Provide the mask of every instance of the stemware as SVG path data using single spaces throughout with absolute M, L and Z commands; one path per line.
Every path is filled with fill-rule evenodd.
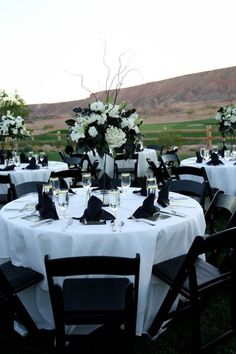
M 53 198 L 53 192 L 52 185 L 50 184 L 46 184 L 44 185 L 43 186 L 43 192 L 47 194 L 52 200 Z
M 157 194 L 158 188 L 157 182 L 155 177 L 149 177 L 148 179 L 147 177 L 146 185 L 147 191 L 147 195 L 150 195 L 152 192 L 157 198 Z
M 59 189 L 58 192 L 58 196 L 57 200 L 59 208 L 61 209 L 63 213 L 62 217 L 65 218 L 66 218 L 66 209 L 68 208 L 69 202 L 69 194 L 68 189 Z
M 85 173 L 83 174 L 82 175 L 82 184 L 85 189 L 86 193 L 86 203 L 87 203 L 90 196 L 91 179 L 91 174 L 89 173 Z
M 119 190 L 115 189 L 111 189 L 109 192 L 109 205 L 112 210 L 113 214 L 115 218 L 113 225 L 113 230 L 116 231 L 116 227 L 117 215 L 118 210 L 120 206 L 120 194 Z
M 56 201 L 57 195 L 58 197 L 59 183 L 59 179 L 56 177 L 51 177 L 49 180 L 50 185 L 51 183 L 53 195 L 53 200 Z
M 204 157 L 206 148 L 205 147 L 201 147 L 200 150 L 200 154 L 202 158 L 206 158 Z
M 29 160 L 30 161 L 33 157 L 33 151 L 29 151 L 27 155 Z
M 209 150 L 210 149 L 205 149 L 204 151 L 204 155 L 203 156 L 205 160 L 208 160 L 210 155 Z
M 121 182 L 122 190 L 126 195 L 128 191 L 129 186 L 130 188 L 131 180 L 130 173 L 122 173 L 121 176 Z

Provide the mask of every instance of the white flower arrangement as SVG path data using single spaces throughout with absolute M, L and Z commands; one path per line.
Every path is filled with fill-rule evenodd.
M 30 136 L 30 132 L 26 129 L 24 119 L 20 116 L 14 117 L 16 116 L 12 115 L 10 111 L 7 111 L 7 114 L 2 116 L 0 120 L 0 134 L 1 138 L 9 137 L 14 138 L 21 139 L 26 136 Z
M 66 122 L 69 127 L 69 134 L 71 141 L 76 142 L 84 152 L 95 151 L 102 157 L 106 154 L 110 153 L 114 156 L 120 151 L 125 152 L 127 158 L 133 154 L 138 144 L 142 138 L 139 128 L 142 123 L 137 114 L 135 109 L 129 110 L 125 109 L 127 103 L 115 104 L 112 103 L 110 98 L 107 103 L 96 101 L 90 104 L 88 108 L 74 108 L 73 110 L 76 114 L 76 118 L 67 120 Z
M 219 126 L 219 131 L 221 132 L 222 136 L 225 136 L 226 133 L 234 134 L 234 130 L 236 127 L 236 104 L 232 104 L 220 108 L 218 111 L 218 112 L 215 117 Z

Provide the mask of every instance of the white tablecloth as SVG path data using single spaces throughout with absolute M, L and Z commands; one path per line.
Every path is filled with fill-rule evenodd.
M 190 157 L 192 158 L 185 159 L 181 161 L 181 166 L 185 166 L 204 167 L 206 171 L 211 187 L 218 188 L 222 190 L 227 194 L 236 196 L 236 165 L 234 165 L 236 161 L 228 161 L 222 158 L 221 161 L 224 163 L 216 166 L 212 165 L 208 165 L 204 160 L 203 163 L 196 163 L 196 157 Z
M 25 182 L 34 181 L 41 181 L 46 182 L 49 180 L 51 172 L 54 171 L 58 171 L 68 169 L 68 165 L 66 163 L 54 161 L 49 161 L 48 166 L 46 167 L 41 167 L 40 165 L 40 169 L 33 170 L 23 169 L 29 164 L 20 164 L 20 166 L 16 167 L 15 167 L 14 171 L 0 171 L 0 175 L 5 175 L 10 174 L 13 183 L 17 185 Z M 6 187 L 4 186 L 0 186 L 0 193 L 2 193 L 6 192 Z M 2 165 L 0 165 L 0 169 Z
M 145 150 L 139 152 L 138 155 L 139 155 L 138 160 L 138 166 L 137 175 L 138 177 L 145 176 L 149 173 L 148 170 L 149 166 L 146 160 L 148 158 L 154 162 L 156 164 L 158 164 L 157 155 L 156 150 L 152 149 L 143 149 Z M 106 172 L 112 179 L 114 176 L 114 159 L 110 156 L 106 155 Z M 104 158 L 99 157 L 98 153 L 97 155 L 96 153 L 95 157 L 91 151 L 88 155 L 89 157 L 91 162 L 93 163 L 96 158 L 99 162 L 99 167 L 103 172 L 104 170 Z M 123 165 L 120 164 L 121 162 L 119 161 L 119 166 L 124 167 L 129 167 L 129 162 L 128 160 L 123 162 Z
M 202 209 L 196 201 L 187 197 L 178 200 L 170 199 L 177 204 L 174 209 L 184 213 L 187 217 L 172 216 L 167 219 L 157 220 L 155 227 L 142 222 L 138 222 L 128 219 L 136 209 L 142 204 L 144 197 L 134 194 L 130 191 L 128 195 L 121 195 L 121 205 L 117 217 L 125 222 L 122 232 L 112 232 L 110 221 L 105 225 L 82 225 L 77 219 L 64 233 L 62 230 L 68 221 L 64 219 L 58 220 L 49 225 L 45 224 L 34 228 L 30 227 L 34 222 L 21 219 L 22 212 L 6 210 L 13 207 L 20 208 L 30 201 L 38 199 L 36 195 L 32 198 L 28 196 L 12 202 L 1 209 L 0 214 L 1 231 L 0 246 L 0 259 L 10 258 L 15 265 L 25 265 L 45 274 L 44 263 L 44 255 L 49 254 L 51 258 L 88 255 L 107 255 L 132 257 L 139 252 L 141 256 L 141 267 L 137 325 L 137 334 L 141 334 L 149 327 L 152 320 L 165 295 L 167 288 L 163 283 L 152 276 L 152 264 L 188 252 L 189 247 L 196 235 L 203 235 L 205 230 L 205 222 Z M 53 320 L 48 292 L 46 279 L 32 289 L 28 289 L 22 296 L 27 306 L 39 328 L 53 328 Z M 78 189 L 76 195 L 70 196 L 69 216 L 81 216 L 85 208 L 85 193 L 84 189 Z M 171 194 L 172 197 L 179 198 L 178 194 Z M 170 210 L 169 206 L 164 210 Z M 110 212 L 109 207 L 105 208 Z M 10 219 L 14 216 L 18 218 Z

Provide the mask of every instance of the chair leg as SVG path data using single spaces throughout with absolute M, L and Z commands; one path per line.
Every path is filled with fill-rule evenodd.
M 199 354 L 201 351 L 201 339 L 200 320 L 200 309 L 199 302 L 197 296 L 198 295 L 192 295 L 191 298 L 191 320 L 192 340 L 192 352 L 196 354 Z
M 14 295 L 11 300 L 11 302 L 13 306 L 13 310 L 10 311 L 14 311 L 14 315 L 16 315 L 16 318 L 19 318 L 19 320 L 26 328 L 29 333 L 34 333 L 39 330 L 38 329 L 36 325 L 26 309 L 20 300 L 17 295 Z

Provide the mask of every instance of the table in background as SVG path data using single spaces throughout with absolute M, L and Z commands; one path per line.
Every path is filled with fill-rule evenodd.
M 204 159 L 202 163 L 196 163 L 196 157 L 191 157 L 181 161 L 181 166 L 189 166 L 200 167 L 198 168 L 204 167 L 206 171 L 210 184 L 212 188 L 217 188 L 223 190 L 227 194 L 236 196 L 236 164 L 235 166 L 236 161 L 228 161 L 223 158 L 220 160 L 224 163 L 215 166 L 213 165 L 207 165 L 207 163 Z
M 138 165 L 137 176 L 139 177 L 143 176 L 147 176 L 148 172 L 149 166 L 146 160 L 148 158 L 154 162 L 156 164 L 158 164 L 158 160 L 156 150 L 152 149 L 145 149 L 139 152 L 138 153 L 139 157 L 138 158 Z M 111 156 L 107 155 L 106 156 L 106 172 L 112 179 L 114 176 L 114 160 Z M 90 159 L 90 160 L 92 164 L 96 158 L 99 162 L 99 166 L 98 167 L 102 170 L 100 171 L 104 171 L 104 158 L 102 158 L 97 154 L 94 156 L 92 152 L 89 152 L 88 155 Z M 127 161 L 122 161 L 124 162 L 119 161 L 119 166 L 122 167 L 130 167 L 130 163 L 128 159 Z
M 196 201 L 190 198 L 171 193 L 173 202 L 182 206 L 175 206 L 176 210 L 187 215 L 185 218 L 174 216 L 156 221 L 154 226 L 128 219 L 137 208 L 143 203 L 144 197 L 134 194 L 131 189 L 128 194 L 121 194 L 121 204 L 117 217 L 125 222 L 122 231 L 113 232 L 110 221 L 107 221 L 106 225 L 83 225 L 76 219 L 67 230 L 62 232 L 68 220 L 62 219 L 58 220 L 49 225 L 45 224 L 34 228 L 30 227 L 34 222 L 18 218 L 8 219 L 13 216 L 23 214 L 17 211 L 8 211 L 9 208 L 20 208 L 28 202 L 37 201 L 36 194 L 13 201 L 2 208 L 0 212 L 1 233 L 0 244 L 0 259 L 12 259 L 13 264 L 27 266 L 40 272 L 45 275 L 44 255 L 49 254 L 51 258 L 91 255 L 106 255 L 132 257 L 139 252 L 141 257 L 140 280 L 137 325 L 137 335 L 142 334 L 150 325 L 168 289 L 160 280 L 152 276 L 152 268 L 153 264 L 187 252 L 195 236 L 204 235 L 205 227 L 205 221 L 202 209 Z M 46 279 L 42 283 L 22 293 L 22 298 L 39 328 L 53 328 L 53 321 Z M 76 194 L 71 196 L 68 212 L 70 216 L 81 217 L 85 208 L 85 189 L 77 189 Z M 108 206 L 107 211 L 112 212 Z M 169 210 L 168 206 L 165 210 Z
M 35 181 L 39 181 L 46 182 L 49 180 L 51 172 L 54 171 L 58 171 L 68 169 L 68 165 L 66 163 L 54 161 L 49 161 L 47 167 L 43 167 L 39 164 L 40 168 L 38 169 L 33 170 L 27 169 L 22 169 L 29 165 L 27 164 L 29 163 L 23 164 L 21 164 L 12 171 L 0 171 L 1 176 L 2 175 L 6 175 L 10 174 L 12 182 L 17 185 L 26 182 Z M 5 193 L 7 187 L 5 186 L 0 186 L 0 193 Z M 0 169 L 3 165 L 0 165 Z

